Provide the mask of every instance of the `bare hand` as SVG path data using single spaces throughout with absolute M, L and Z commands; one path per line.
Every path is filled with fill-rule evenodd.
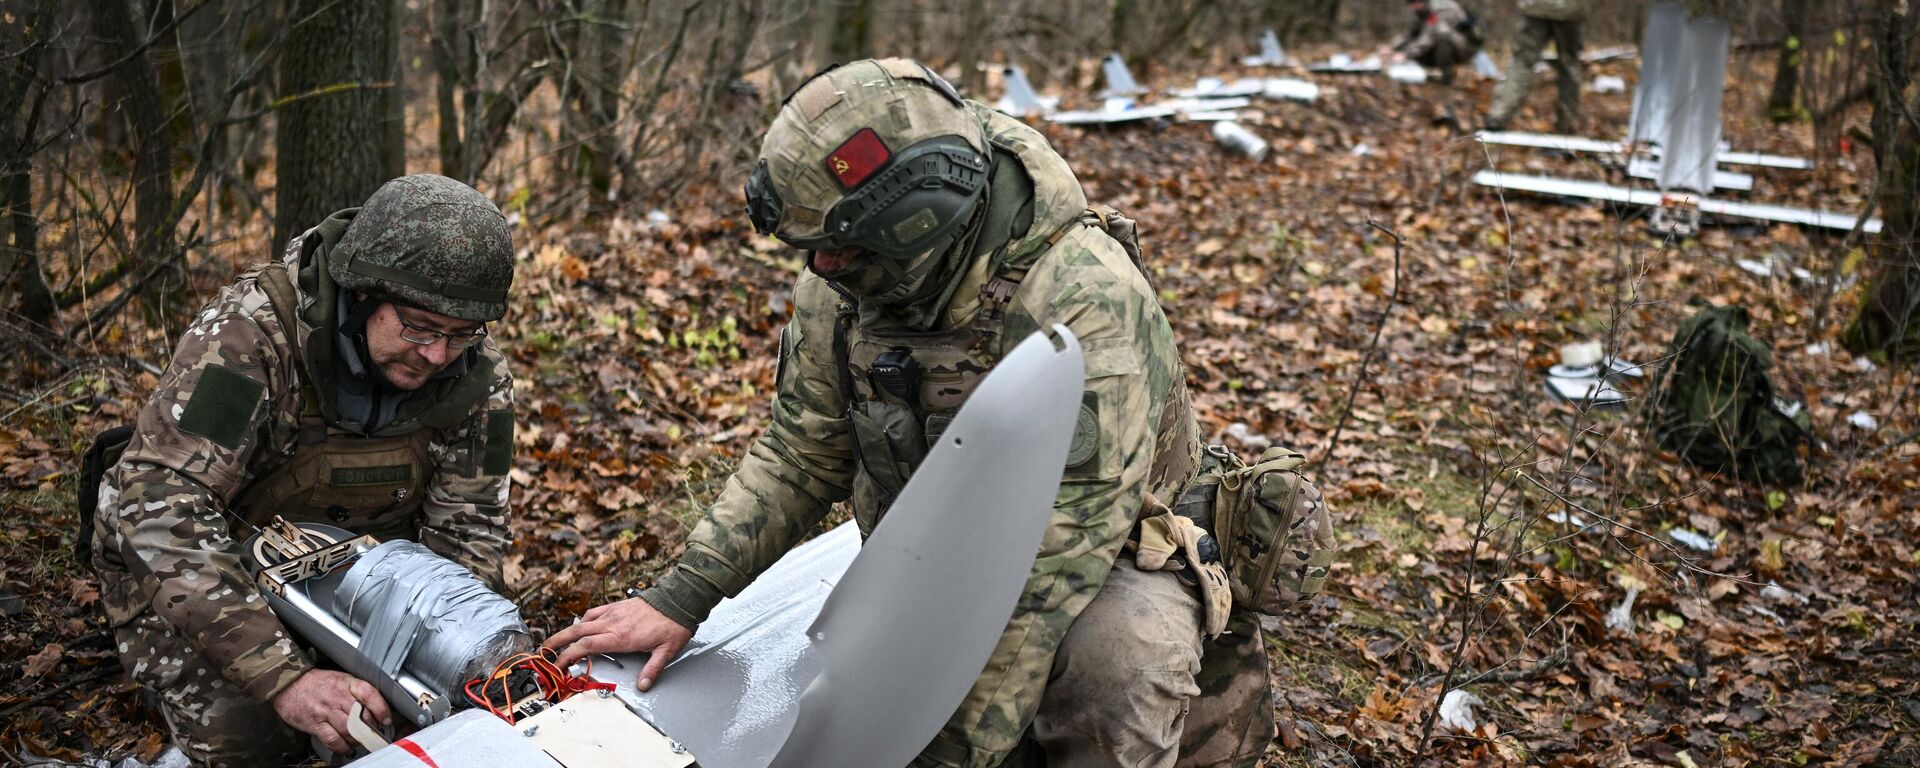
M 632 598 L 592 608 L 583 615 L 580 621 L 548 638 L 543 645 L 559 652 L 558 665 L 563 669 L 591 654 L 603 653 L 646 652 L 650 655 L 635 685 L 640 691 L 649 690 L 666 664 L 678 654 L 692 638 L 693 631 L 662 614 L 642 599 Z
M 389 707 L 373 685 L 343 672 L 314 669 L 306 672 L 272 699 L 273 709 L 283 722 L 320 740 L 330 751 L 340 754 L 349 754 L 352 748 L 348 738 L 348 720 L 354 701 L 359 701 L 363 706 L 362 719 L 370 725 L 389 725 L 391 718 Z

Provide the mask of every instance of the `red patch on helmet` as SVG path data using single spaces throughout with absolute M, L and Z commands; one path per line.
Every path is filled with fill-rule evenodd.
M 826 170 L 835 178 L 843 189 L 851 189 L 867 179 L 884 166 L 891 157 L 889 150 L 872 128 L 863 128 L 828 155 L 825 161 Z

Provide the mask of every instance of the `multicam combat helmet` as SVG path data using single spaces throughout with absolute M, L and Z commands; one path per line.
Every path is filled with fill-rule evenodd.
M 925 279 L 939 256 L 961 235 L 982 198 L 989 167 L 989 151 L 982 126 L 950 84 L 919 63 L 904 58 L 858 61 L 817 74 L 788 97 L 764 139 L 758 164 L 745 189 L 749 216 L 758 233 L 774 235 L 792 246 L 812 251 L 861 250 L 885 275 L 865 283 L 879 294 Z
M 416 174 L 395 179 L 382 186 L 363 205 L 327 259 L 329 275 L 341 288 L 362 291 L 385 300 L 395 300 L 435 313 L 463 320 L 486 322 L 503 317 L 514 269 L 510 227 L 492 201 L 462 182 L 432 174 Z

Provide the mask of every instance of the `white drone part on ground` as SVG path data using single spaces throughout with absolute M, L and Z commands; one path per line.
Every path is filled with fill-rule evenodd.
M 1265 66 L 1278 67 L 1291 65 L 1293 61 L 1284 51 L 1278 40 L 1276 32 L 1272 29 L 1267 29 L 1263 34 L 1260 41 L 1260 54 L 1241 58 L 1241 63 L 1245 66 Z
M 1804 161 L 1764 155 L 1727 153 L 1722 142 L 1720 113 L 1730 37 L 1726 23 L 1706 17 L 1681 25 L 1685 9 L 1677 2 L 1660 2 L 1652 8 L 1646 33 L 1647 46 L 1627 142 L 1620 143 L 1533 134 L 1481 133 L 1481 141 L 1626 154 L 1644 146 L 1647 157 L 1659 159 L 1655 168 L 1643 157 L 1630 157 L 1626 172 L 1632 178 L 1653 178 L 1657 189 L 1637 189 L 1601 183 L 1484 170 L 1474 175 L 1475 184 L 1502 189 L 1640 205 L 1653 208 L 1652 223 L 1656 229 L 1685 236 L 1697 231 L 1703 213 L 1852 231 L 1857 224 L 1869 234 L 1880 231 L 1881 221 L 1837 212 L 1711 199 L 1714 189 L 1752 189 L 1752 177 L 1718 170 L 1719 163 L 1732 160 L 1774 167 L 1805 167 Z
M 1103 98 L 1138 95 L 1147 91 L 1136 81 L 1124 59 L 1118 52 L 1109 54 L 1102 62 L 1102 74 L 1107 87 L 1097 95 Z
M 1584 154 L 1624 155 L 1633 153 L 1634 148 L 1622 142 L 1565 135 L 1510 131 L 1482 131 L 1475 136 L 1484 144 L 1545 149 Z M 1807 159 L 1748 152 L 1731 152 L 1723 141 L 1717 156 L 1722 165 L 1740 165 L 1795 170 L 1811 169 L 1811 164 Z M 1658 144 L 1641 147 L 1639 151 L 1656 160 L 1664 154 Z
M 1489 54 L 1485 50 L 1480 50 L 1472 57 L 1470 65 L 1475 74 L 1483 79 L 1492 80 L 1504 80 L 1504 75 Z
M 1059 97 L 1042 96 L 1038 94 L 1022 68 L 1017 65 L 1009 65 L 1003 70 L 1005 93 L 1002 98 L 994 104 L 994 109 L 1014 117 L 1049 114 L 1057 110 L 1059 103 Z
M 1713 172 L 1712 184 L 1715 188 L 1739 191 L 1749 191 L 1753 188 L 1754 180 L 1752 175 L 1717 169 Z M 1660 178 L 1662 164 L 1651 157 L 1630 157 L 1626 167 L 1626 174 L 1633 178 L 1656 181 Z
M 930 742 L 977 679 L 1015 607 L 1050 519 L 1085 382 L 1081 347 L 1065 326 L 1054 326 L 1054 338 L 1036 332 L 1011 351 L 978 386 L 864 546 L 851 522 L 794 549 L 737 596 L 722 602 L 650 692 L 633 689 L 643 655 L 595 656 L 589 674 L 619 687 L 606 697 L 587 692 L 512 725 L 484 711 L 464 711 L 354 763 L 355 768 L 499 768 L 506 766 L 541 768 L 683 768 L 696 758 L 703 768 L 825 768 L 904 765 Z
M 1326 61 L 1307 67 L 1308 71 L 1316 73 L 1335 74 L 1372 74 L 1382 72 L 1384 67 L 1379 56 L 1373 55 L 1357 60 L 1347 54 L 1333 54 Z
M 1411 62 L 1403 62 L 1388 66 L 1385 72 L 1392 81 L 1410 84 L 1421 84 L 1426 82 L 1428 78 L 1427 70 L 1419 64 Z
M 1686 196 L 1680 200 L 1664 201 L 1665 195 L 1654 189 L 1622 187 L 1603 183 L 1483 170 L 1472 176 L 1473 183 L 1482 186 L 1552 196 L 1578 198 L 1656 208 L 1668 204 L 1692 205 L 1702 213 L 1851 231 L 1859 219 L 1855 214 Z M 1863 232 L 1876 235 L 1882 228 L 1882 220 L 1875 216 L 1860 225 Z
M 1683 4 L 1669 0 L 1653 5 L 1643 35 L 1645 43 L 1626 136 L 1623 141 L 1605 141 L 1581 137 L 1517 132 L 1482 132 L 1479 137 L 1484 143 L 1602 154 L 1629 154 L 1639 150 L 1656 159 L 1662 158 L 1662 146 L 1670 141 L 1670 128 L 1676 109 L 1691 110 L 1707 106 L 1678 95 L 1683 86 L 1679 81 L 1690 57 L 1719 41 L 1690 33 Z M 1794 170 L 1811 169 L 1811 163 L 1806 159 L 1733 151 L 1723 142 L 1715 141 L 1718 163 L 1730 165 L 1746 165 Z M 1583 60 L 1594 61 L 1633 54 L 1632 46 L 1584 53 Z M 1717 66 L 1724 68 L 1724 54 L 1716 52 Z
M 1229 83 L 1220 78 L 1204 77 L 1197 80 L 1193 88 L 1175 91 L 1173 95 L 1178 98 L 1198 100 L 1242 98 L 1260 95 L 1265 91 L 1265 82 L 1259 78 L 1242 78 Z
M 1101 109 L 1095 110 L 1055 112 L 1047 117 L 1049 121 L 1065 125 L 1087 125 L 1120 124 L 1173 117 L 1179 113 L 1175 108 L 1158 105 L 1143 106 L 1134 104 L 1131 99 L 1113 98 L 1106 101 Z
M 1311 103 L 1317 100 L 1320 93 L 1320 87 L 1313 82 L 1297 78 L 1269 78 L 1263 81 L 1263 96 L 1270 99 L 1285 99 Z

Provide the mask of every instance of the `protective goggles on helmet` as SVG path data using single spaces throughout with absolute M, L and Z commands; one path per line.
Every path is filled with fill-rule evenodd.
M 807 250 L 837 250 L 854 247 L 886 258 L 903 259 L 919 255 L 941 243 L 968 220 L 984 189 L 988 169 L 986 157 L 957 134 L 924 139 L 890 156 L 870 129 L 862 129 L 842 149 L 863 141 L 873 144 L 860 159 L 873 164 L 826 213 L 822 235 L 798 238 L 778 232 L 785 208 L 763 157 L 745 187 L 749 218 L 758 233 L 774 235 L 790 245 Z M 825 159 L 829 175 L 844 181 L 863 169 L 848 164 L 838 150 Z

